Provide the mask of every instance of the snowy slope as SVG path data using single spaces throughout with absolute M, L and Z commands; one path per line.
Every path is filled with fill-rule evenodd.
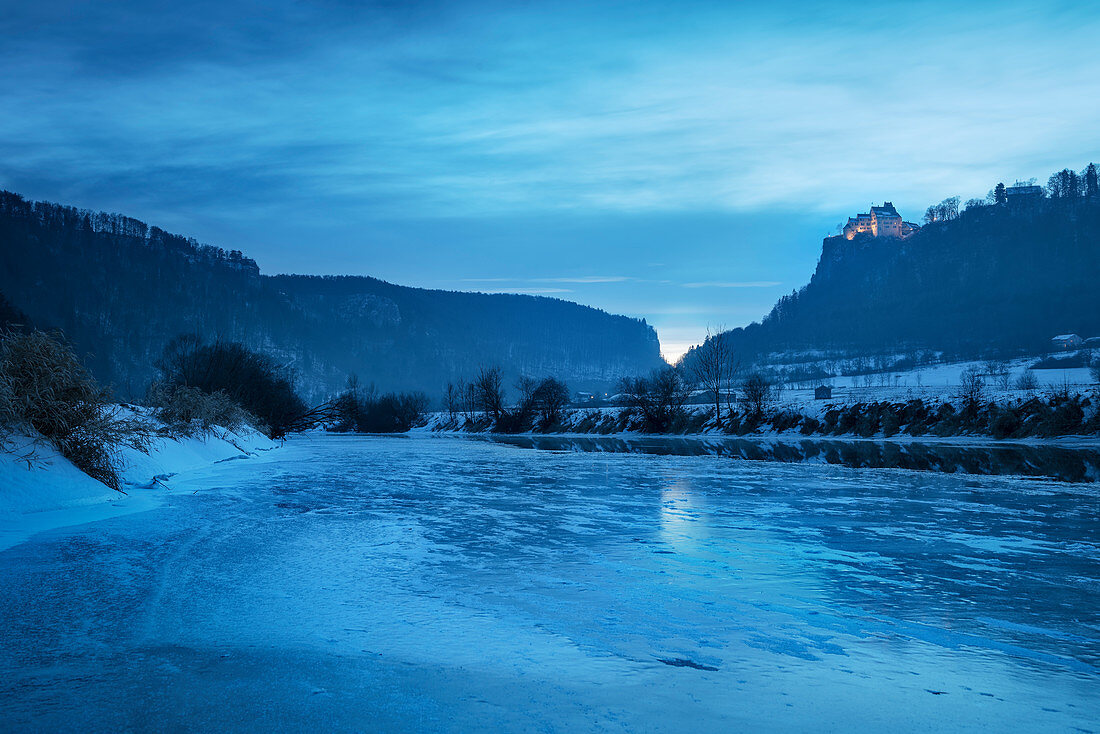
M 116 515 L 145 510 L 155 506 L 163 497 L 164 485 L 157 481 L 178 473 L 204 467 L 216 462 L 273 448 L 276 443 L 254 431 L 243 431 L 238 434 L 220 430 L 214 434 L 175 440 L 163 438 L 157 440 L 147 455 L 131 449 L 124 450 L 125 468 L 122 475 L 127 494 L 118 493 L 80 471 L 45 440 L 24 435 L 12 435 L 5 439 L 6 449 L 0 453 L 0 549 L 6 548 L 44 530 L 89 522 Z

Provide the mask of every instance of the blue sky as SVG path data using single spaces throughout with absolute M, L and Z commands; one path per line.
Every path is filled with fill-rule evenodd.
M 539 293 L 647 318 L 673 358 L 715 325 L 737 326 L 762 317 L 777 297 L 805 283 L 814 267 L 822 236 L 873 201 L 892 200 L 906 217 L 918 221 L 926 205 L 950 195 L 981 196 L 997 181 L 1033 177 L 1100 158 L 1100 11 L 1087 2 L 814 3 L 806 2 L 548 3 L 138 2 L 0 2 L 0 185 L 30 196 L 125 213 L 256 257 L 265 272 L 365 273 L 403 284 L 453 289 Z

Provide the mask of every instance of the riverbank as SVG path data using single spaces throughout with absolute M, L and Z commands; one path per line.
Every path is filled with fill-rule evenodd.
M 118 515 L 152 509 L 163 499 L 169 479 L 176 474 L 205 467 L 221 461 L 251 456 L 274 447 L 278 444 L 257 431 L 245 429 L 235 432 L 219 428 L 204 434 L 178 438 L 158 437 L 153 441 L 147 454 L 128 447 L 121 450 L 123 493 L 115 491 L 81 471 L 42 438 L 23 434 L 12 434 L 3 438 L 4 450 L 0 452 L 0 550 L 12 546 L 39 532 L 56 528 L 82 524 Z
M 1100 441 L 1100 400 L 1096 393 L 1071 393 L 1055 391 L 1043 394 L 1031 393 L 989 401 L 972 398 L 953 398 L 933 393 L 914 393 L 901 400 L 814 400 L 798 395 L 775 401 L 758 412 L 723 407 L 720 421 L 713 405 L 687 405 L 680 409 L 669 409 L 668 430 L 659 435 L 680 436 L 731 436 L 749 438 L 810 438 L 920 440 L 1028 441 L 1038 439 L 1064 440 L 1074 438 Z M 637 410 L 625 405 L 567 409 L 552 425 L 538 425 L 532 418 L 519 433 L 620 435 L 647 433 L 647 419 Z M 515 433 L 500 430 L 499 423 L 481 413 L 441 413 L 430 415 L 423 429 L 434 431 L 473 433 Z

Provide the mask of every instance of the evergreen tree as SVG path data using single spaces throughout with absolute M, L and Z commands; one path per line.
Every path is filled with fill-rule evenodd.
M 1083 175 L 1085 191 L 1085 196 L 1089 198 L 1100 196 L 1100 182 L 1098 182 L 1098 177 L 1097 168 L 1095 163 L 1090 162 L 1086 168 Z
M 1002 183 L 998 183 L 993 190 L 993 202 L 996 204 L 1003 204 L 1007 202 L 1007 194 L 1005 185 Z

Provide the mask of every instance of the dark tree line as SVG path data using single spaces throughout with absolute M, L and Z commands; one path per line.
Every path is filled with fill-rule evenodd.
M 477 413 L 491 421 L 495 430 L 505 433 L 515 433 L 533 429 L 552 430 L 564 418 L 564 411 L 570 402 L 570 393 L 567 384 L 553 376 L 537 379 L 526 376 L 519 377 L 514 384 L 516 399 L 509 404 L 506 398 L 502 369 L 495 367 L 481 367 L 476 376 L 470 381 L 449 382 L 444 391 L 444 405 L 453 423 L 461 419 L 467 423 L 472 422 Z
M 379 433 L 400 433 L 407 432 L 423 420 L 429 404 L 427 396 L 421 392 L 385 393 L 380 395 L 373 384 L 363 387 L 355 374 L 348 377 L 346 390 L 334 401 L 333 412 L 334 420 L 330 430 L 338 432 Z
M 237 252 L 208 246 L 126 217 L 31 201 L 4 191 L 0 195 L 0 291 L 41 328 L 64 330 L 97 378 L 112 385 L 122 398 L 137 399 L 154 375 L 151 366 L 173 334 L 194 332 L 209 340 L 220 338 L 271 354 L 295 368 L 300 392 L 313 403 L 342 390 L 345 375 L 355 372 L 384 391 L 425 391 L 432 395 L 449 380 L 474 373 L 481 363 L 499 364 L 507 384 L 525 374 L 554 374 L 569 380 L 599 376 L 608 385 L 624 373 L 644 373 L 660 362 L 656 332 L 647 323 L 555 299 L 518 295 L 461 293 L 408 288 L 365 277 L 261 276 L 255 263 Z
M 1077 200 L 1082 199 L 1094 199 L 1100 196 L 1100 184 L 1095 163 L 1091 163 L 1079 174 L 1070 169 L 1064 169 L 1052 175 L 1048 181 L 1047 187 L 1047 195 L 1055 199 Z

